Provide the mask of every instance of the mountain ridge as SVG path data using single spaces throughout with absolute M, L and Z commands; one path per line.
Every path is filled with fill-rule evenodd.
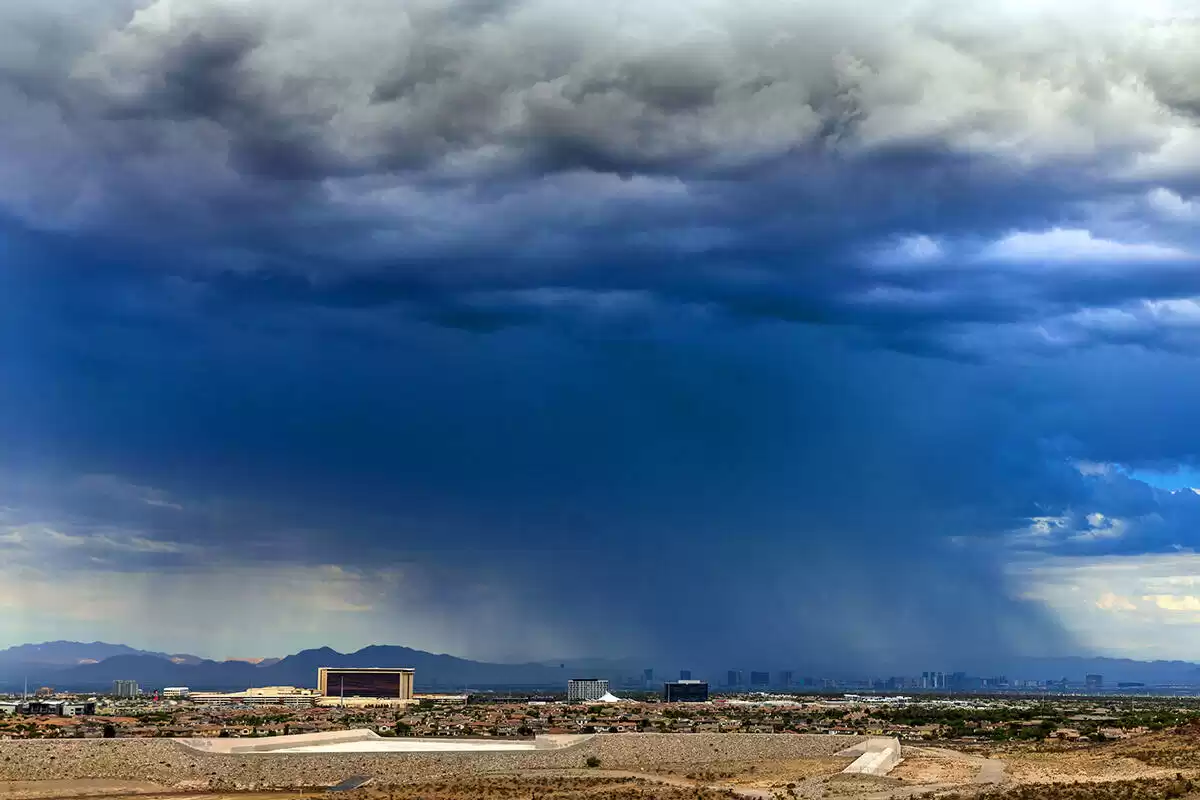
M 415 668 L 418 686 L 456 688 L 473 685 L 549 686 L 565 682 L 564 666 L 550 666 L 533 662 L 522 664 L 498 664 L 468 660 L 446 654 L 435 654 L 397 645 L 371 645 L 350 653 L 342 653 L 328 647 L 306 649 L 270 663 L 256 664 L 240 660 L 218 661 L 200 658 L 193 662 L 177 663 L 168 656 L 130 648 L 95 663 L 73 664 L 52 664 L 32 662 L 0 663 L 0 684 L 14 684 L 23 679 L 67 689 L 103 689 L 120 679 L 136 680 L 145 687 L 179 685 L 197 689 L 243 689 L 249 686 L 284 685 L 315 687 L 317 668 L 366 666 Z
M 567 679 L 584 673 L 616 681 L 642 672 L 635 661 L 592 658 L 500 663 L 475 661 L 443 653 L 432 653 L 399 645 L 370 645 L 345 654 L 327 646 L 306 649 L 277 659 L 221 661 L 140 650 L 124 645 L 59 641 L 15 646 L 0 651 L 0 690 L 22 686 L 23 681 L 65 689 L 103 690 L 116 679 L 132 679 L 148 689 L 180 684 L 198 690 L 244 689 L 251 686 L 284 685 L 315 687 L 318 667 L 410 667 L 416 670 L 416 685 L 424 690 L 494 687 L 563 687 Z M 1155 685 L 1200 685 L 1200 664 L 1182 660 L 1143 661 L 1099 656 L 1005 658 L 982 669 L 978 664 L 969 672 L 979 676 L 1007 675 L 1016 679 L 1056 680 L 1066 677 L 1080 683 L 1086 673 L 1102 674 L 1107 685 L 1130 680 Z M 693 669 L 695 676 L 713 679 L 726 674 L 723 668 Z M 805 667 L 792 670 L 795 676 L 810 674 Z M 831 671 L 816 669 L 812 674 L 826 674 Z M 656 673 L 661 677 L 671 673 L 664 669 Z M 858 672 L 847 669 L 841 677 Z
M 175 654 L 143 650 L 123 644 L 114 644 L 97 641 L 87 643 L 61 640 L 47 642 L 19 644 L 0 650 L 0 666 L 8 664 L 39 664 L 68 666 L 94 661 L 100 661 L 119 655 L 148 655 L 181 663 L 197 663 L 203 660 L 196 655 L 179 653 Z

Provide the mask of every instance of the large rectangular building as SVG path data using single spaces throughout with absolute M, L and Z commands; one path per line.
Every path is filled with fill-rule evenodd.
M 295 708 L 305 708 L 315 706 L 319 698 L 314 690 L 285 686 L 260 687 L 232 693 L 191 693 L 187 695 L 192 702 L 201 705 L 230 706 L 239 705 L 265 707 L 274 706 L 283 706 Z
M 375 667 L 353 668 L 338 668 L 320 667 L 318 671 L 317 693 L 326 697 L 367 698 L 398 700 L 413 700 L 413 684 L 415 671 L 411 668 L 381 668 Z
M 675 682 L 665 682 L 663 688 L 663 701 L 668 703 L 679 702 L 708 702 L 708 683 L 700 680 L 680 680 Z
M 595 678 L 568 679 L 567 696 L 568 702 L 586 702 L 598 700 L 609 692 L 609 681 Z

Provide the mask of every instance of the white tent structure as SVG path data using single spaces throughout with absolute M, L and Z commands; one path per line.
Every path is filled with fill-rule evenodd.
M 625 702 L 624 700 L 615 696 L 608 691 L 594 702 L 609 703 Z

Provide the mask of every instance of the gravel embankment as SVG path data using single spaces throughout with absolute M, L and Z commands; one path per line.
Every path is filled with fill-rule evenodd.
M 846 737 L 773 734 L 601 734 L 579 745 L 557 750 L 494 753 L 431 753 L 247 754 L 225 755 L 202 753 L 170 740 L 21 740 L 0 742 L 0 780 L 70 780 L 87 778 L 148 781 L 176 789 L 247 790 L 328 786 L 354 775 L 372 776 L 378 784 L 388 785 L 455 776 L 583 767 L 588 756 L 598 757 L 605 769 L 651 771 L 665 764 L 702 765 L 725 762 L 749 762 L 830 756 L 856 741 Z

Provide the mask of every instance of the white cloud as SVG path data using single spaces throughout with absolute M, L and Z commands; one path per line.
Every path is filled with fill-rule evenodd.
M 1104 592 L 1096 602 L 1096 607 L 1103 610 L 1110 611 L 1134 611 L 1138 609 L 1131 599 L 1111 592 Z
M 872 257 L 873 262 L 881 266 L 900 266 L 926 264 L 942 260 L 947 255 L 941 241 L 927 235 L 920 234 L 902 237 L 875 252 Z
M 1200 598 L 1192 595 L 1161 595 L 1148 595 L 1143 597 L 1144 600 L 1151 602 L 1158 608 L 1174 612 L 1200 612 Z
M 1200 594 L 1193 588 L 1200 584 L 1200 553 L 1183 552 L 1167 554 L 1118 555 L 1099 557 L 1059 557 L 1016 561 L 1009 565 L 1009 575 L 1023 595 L 1044 604 L 1087 649 L 1114 656 L 1138 658 L 1179 658 L 1200 660 Z
M 1193 259 L 1193 254 L 1173 246 L 1154 243 L 1126 243 L 1096 237 L 1086 230 L 1056 228 L 1042 232 L 1015 232 L 983 248 L 978 255 L 980 260 L 1023 263 L 1049 262 L 1064 263 L 1071 262 L 1078 263 L 1183 261 Z
M 94 493 L 120 501 L 173 510 L 183 510 L 182 506 L 170 498 L 169 494 L 164 490 L 132 483 L 112 474 L 93 474 L 82 476 L 77 482 L 77 487 L 84 492 Z
M 143 533 L 109 526 L 91 527 L 68 531 L 56 526 L 40 523 L 28 523 L 17 525 L 0 526 L 0 543 L 17 546 L 27 551 L 28 557 L 33 559 L 54 556 L 54 551 L 73 550 L 137 554 L 172 554 L 199 553 L 201 548 L 193 544 L 152 538 Z
M 1200 205 L 1191 200 L 1186 200 L 1177 193 L 1165 188 L 1157 188 L 1147 193 L 1147 203 L 1153 211 L 1166 219 L 1189 222 L 1200 219 Z

